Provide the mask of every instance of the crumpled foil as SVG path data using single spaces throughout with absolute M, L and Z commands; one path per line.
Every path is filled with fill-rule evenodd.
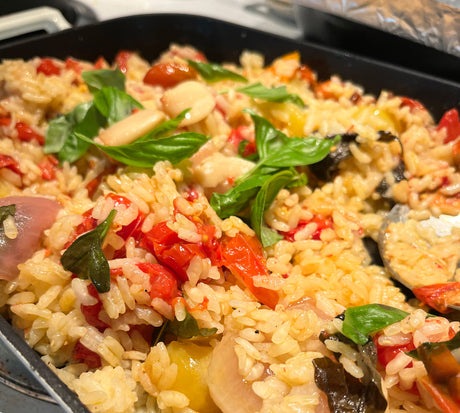
M 460 0 L 321 0 L 292 0 L 293 4 L 310 8 L 331 14 L 403 37 L 460 57 Z

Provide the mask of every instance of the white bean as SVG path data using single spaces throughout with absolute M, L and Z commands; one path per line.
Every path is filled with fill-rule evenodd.
M 145 109 L 147 110 L 141 110 L 114 124 L 101 132 L 99 137 L 106 146 L 115 146 L 128 144 L 139 138 L 156 127 L 165 117 L 163 113 L 157 110 Z
M 195 81 L 186 81 L 173 88 L 166 91 L 161 99 L 166 113 L 171 117 L 175 117 L 186 109 L 190 109 L 185 118 L 180 125 L 185 126 L 193 124 L 202 120 L 211 113 L 215 106 L 215 98 L 205 85 Z

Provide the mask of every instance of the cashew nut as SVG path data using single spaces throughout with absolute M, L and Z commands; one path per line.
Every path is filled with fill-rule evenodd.
M 106 146 L 115 146 L 128 144 L 139 138 L 156 127 L 166 117 L 163 113 L 157 110 L 146 109 L 135 113 L 120 121 L 114 124 L 100 133 L 99 137 Z
M 190 108 L 190 110 L 187 114 L 185 119 L 181 122 L 180 126 L 187 126 L 198 122 L 202 120 L 211 113 L 215 106 L 215 98 L 206 86 L 196 81 L 186 81 L 173 88 L 166 91 L 161 99 L 166 113 L 171 117 L 175 117 L 186 109 Z

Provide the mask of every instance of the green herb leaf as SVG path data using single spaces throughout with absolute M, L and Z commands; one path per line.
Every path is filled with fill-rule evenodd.
M 109 292 L 110 288 L 110 271 L 108 262 L 102 250 L 102 243 L 109 230 L 117 210 L 112 210 L 106 219 L 93 230 L 86 233 L 77 238 L 67 249 L 62 256 L 60 260 L 63 268 L 75 274 L 84 279 L 90 279 L 99 293 Z
M 345 316 L 342 328 L 342 333 L 354 342 L 360 344 L 365 344 L 369 339 L 369 334 L 376 332 L 390 325 L 400 321 L 409 315 L 409 313 L 403 311 L 392 307 L 381 304 L 370 304 L 356 307 L 351 307 L 345 310 Z
M 185 308 L 186 314 L 185 320 L 179 321 L 175 319 L 169 322 L 166 328 L 166 332 L 167 332 L 181 338 L 188 339 L 198 336 L 207 337 L 214 335 L 217 331 L 217 328 L 199 328 L 196 320 Z
M 283 86 L 268 88 L 264 86 L 259 82 L 245 87 L 239 88 L 236 90 L 245 94 L 250 97 L 278 103 L 289 102 L 293 103 L 300 107 L 304 107 L 306 105 L 301 98 L 296 94 L 289 93 L 286 88 L 286 86 Z
M 117 67 L 115 70 L 105 69 L 83 72 L 82 77 L 86 83 L 90 92 L 93 94 L 105 87 L 113 87 L 121 91 L 125 91 L 125 76 Z
M 280 190 L 294 180 L 299 175 L 293 170 L 283 170 L 265 180 L 256 197 L 251 209 L 251 225 L 261 242 L 263 247 L 267 247 L 275 243 L 284 237 L 268 227 L 265 222 L 264 215 L 265 212 L 272 203 Z
M 169 160 L 174 165 L 192 156 L 209 139 L 201 134 L 190 132 L 183 133 L 167 137 L 149 140 L 145 140 L 141 138 L 127 145 L 113 146 L 108 146 L 95 143 L 83 135 L 76 134 L 77 137 L 89 144 L 91 143 L 96 146 L 112 158 L 127 165 L 139 167 L 152 167 L 159 161 Z
M 12 204 L 10 205 L 1 206 L 0 209 L 0 225 L 10 216 L 14 216 L 16 212 L 16 208 L 15 204 Z M 0 231 L 1 230 L 4 228 L 0 227 Z
M 188 64 L 192 67 L 206 80 L 210 82 L 214 82 L 222 80 L 231 80 L 243 82 L 247 82 L 246 78 L 239 74 L 224 68 L 220 65 L 213 63 L 209 63 L 199 62 L 191 60 L 187 60 Z
M 131 96 L 125 92 L 113 87 L 104 87 L 94 95 L 94 104 L 100 113 L 107 119 L 108 125 L 111 125 L 125 118 L 131 114 L 134 108 L 141 109 L 144 107 Z

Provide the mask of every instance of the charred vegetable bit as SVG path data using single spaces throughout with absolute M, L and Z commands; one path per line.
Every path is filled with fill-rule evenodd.
M 15 204 L 10 204 L 12 205 L 1 206 L 0 209 L 0 225 L 10 216 L 14 216 L 16 212 L 16 208 Z M 0 231 L 4 228 L 0 227 Z
M 236 181 L 236 185 L 224 194 L 213 193 L 210 203 L 213 208 L 221 218 L 227 218 L 232 215 L 244 214 L 245 210 L 253 203 L 252 210 L 250 215 L 251 223 L 264 247 L 270 246 L 283 237 L 266 226 L 263 215 L 274 200 L 280 189 L 285 187 L 289 188 L 306 184 L 306 175 L 296 171 L 293 167 L 306 165 L 317 162 L 325 157 L 332 146 L 338 142 L 339 138 L 329 139 L 288 137 L 278 130 L 266 119 L 249 110 L 245 111 L 252 116 L 255 127 L 255 138 L 257 150 L 257 162 L 254 168 Z
M 409 313 L 403 311 L 392 307 L 381 304 L 371 304 L 355 307 L 351 307 L 345 310 L 342 328 L 342 333 L 354 342 L 358 344 L 366 344 L 369 340 L 369 334 L 376 332 L 390 325 L 400 321 L 409 315 Z
M 89 278 L 96 288 L 99 293 L 104 293 L 110 291 L 110 269 L 106 258 L 102 249 L 102 243 L 110 228 L 112 222 L 117 210 L 112 210 L 106 219 L 93 230 L 82 235 L 71 244 L 64 253 L 61 258 L 61 263 L 65 269 L 77 275 L 81 278 L 85 279 Z
M 385 412 L 387 403 L 382 391 L 381 384 L 381 377 L 376 368 L 377 360 L 377 351 L 374 343 L 370 341 L 364 345 L 356 344 L 341 334 L 336 334 L 332 335 L 322 334 L 320 337 L 321 341 L 330 340 L 334 340 L 342 342 L 352 347 L 358 354 L 356 362 L 363 372 L 363 377 L 359 379 L 346 372 L 341 363 L 336 362 L 326 357 L 313 360 L 315 371 L 314 377 L 316 385 L 327 394 L 330 411 L 334 413 L 357 413 L 374 412 L 376 413 Z

